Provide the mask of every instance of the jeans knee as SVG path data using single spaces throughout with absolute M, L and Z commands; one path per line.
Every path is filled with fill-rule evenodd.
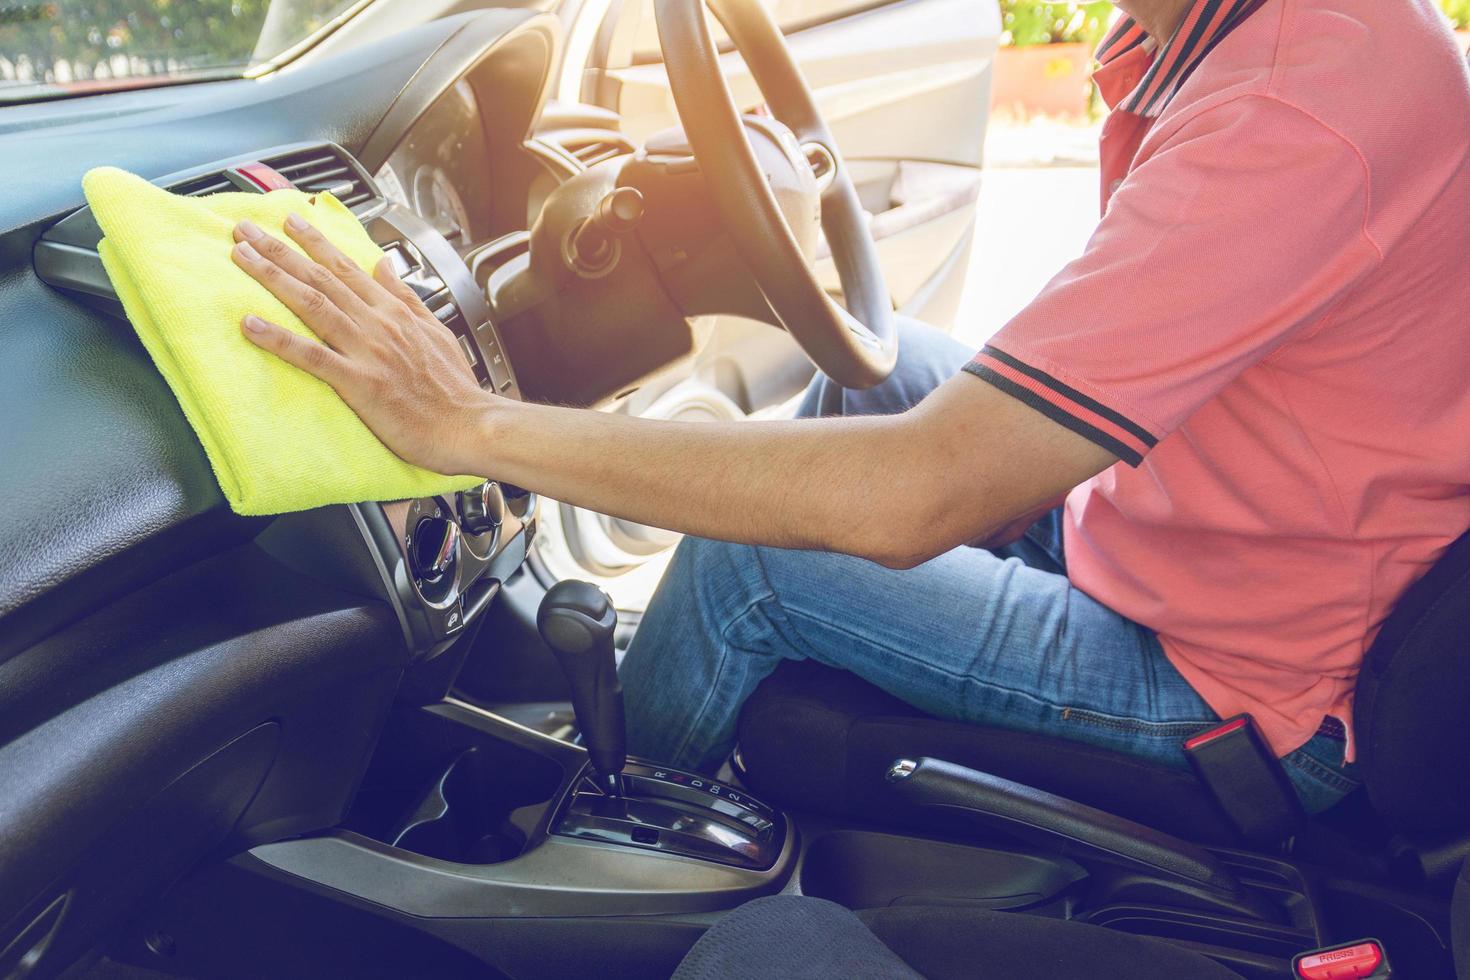
M 768 591 L 756 547 L 686 535 L 675 549 L 654 601 L 656 606 L 678 594 L 680 604 L 685 606 L 684 614 L 692 614 L 705 621 L 725 619 L 737 608 L 744 608 Z
M 678 545 L 665 579 L 666 584 L 672 579 L 699 596 L 703 605 L 737 596 L 752 597 L 764 588 L 757 550 L 754 546 L 733 543 L 714 539 L 686 536 Z

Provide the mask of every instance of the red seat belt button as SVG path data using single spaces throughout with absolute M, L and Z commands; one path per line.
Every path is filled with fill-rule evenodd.
M 1302 954 L 1294 960 L 1295 975 L 1303 980 L 1362 980 L 1366 978 L 1380 980 L 1391 976 L 1383 947 L 1375 940 L 1364 940 L 1350 944 Z

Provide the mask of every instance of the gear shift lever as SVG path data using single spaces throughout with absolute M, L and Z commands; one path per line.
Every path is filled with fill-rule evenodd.
M 626 760 L 626 737 L 622 688 L 615 669 L 614 636 L 618 614 L 603 590 L 585 582 L 569 580 L 556 583 L 545 595 L 538 610 L 537 625 L 541 637 L 557 658 L 569 684 L 574 709 L 585 745 L 603 791 L 613 797 L 622 796 L 622 773 Z
M 643 848 L 760 872 L 772 868 L 787 845 L 787 822 L 783 816 L 736 787 L 717 782 L 705 775 L 627 759 L 623 696 L 615 663 L 614 638 L 617 614 L 609 598 L 597 587 L 581 581 L 562 581 L 548 590 L 537 612 L 537 629 L 565 672 L 592 772 L 575 780 L 552 823 L 552 834 L 619 847 Z

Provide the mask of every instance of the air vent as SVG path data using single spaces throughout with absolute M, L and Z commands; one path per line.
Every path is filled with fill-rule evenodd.
M 626 137 L 615 131 L 599 129 L 585 129 L 577 128 L 542 133 L 542 139 L 557 144 L 578 160 L 585 167 L 590 167 L 619 155 L 633 152 L 634 146 Z
M 338 148 L 330 145 L 307 147 L 265 157 L 260 160 L 281 174 L 302 190 L 309 193 L 330 192 L 350 208 L 357 209 L 378 199 L 372 186 L 361 169 Z M 201 197 L 223 192 L 237 191 L 250 185 L 233 182 L 222 172 L 217 171 L 190 178 L 167 187 L 171 192 L 186 196 Z
M 571 148 L 571 152 L 586 166 L 590 167 L 596 164 L 624 153 L 632 152 L 632 145 L 624 139 L 615 140 L 591 140 L 581 145 Z
M 223 192 L 236 191 L 240 189 L 221 173 L 217 172 L 189 179 L 177 184 L 170 185 L 168 189 L 178 195 L 186 196 L 201 197 Z
M 370 183 L 361 170 L 337 148 L 332 146 L 320 146 L 289 152 L 261 160 L 307 193 L 330 192 L 351 209 L 372 202 L 376 196 Z
M 247 162 L 263 162 L 310 194 L 328 190 L 365 220 L 384 202 L 370 176 L 351 155 L 330 143 L 291 144 L 253 158 L 236 158 L 161 178 L 160 185 L 178 195 L 200 197 L 240 190 L 256 190 L 253 180 L 231 169 Z M 82 207 L 48 228 L 33 249 L 33 263 L 38 277 L 51 286 L 79 295 L 86 302 L 115 316 L 123 314 L 116 293 L 96 251 L 102 234 L 89 207 Z M 451 305 L 446 315 L 455 315 Z

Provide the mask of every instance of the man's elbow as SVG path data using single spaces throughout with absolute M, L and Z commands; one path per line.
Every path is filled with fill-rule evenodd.
M 904 518 L 893 517 L 874 528 L 867 536 L 860 555 L 875 563 L 894 570 L 908 570 L 931 560 L 951 550 L 961 542 L 948 540 L 943 521 L 936 516 L 923 513 L 924 508 L 916 508 Z
M 978 532 L 973 524 L 956 525 L 955 512 L 942 506 L 933 508 L 921 507 L 909 508 L 903 516 L 884 521 L 880 528 L 874 528 L 867 534 L 861 550 L 852 552 L 887 568 L 905 570 L 918 566 L 963 545 L 991 548 L 1009 544 L 1021 536 L 1034 519 L 997 519 L 986 521 Z
M 871 560 L 880 565 L 893 570 L 909 570 L 927 562 L 940 555 L 943 551 L 932 552 L 895 550 L 869 556 Z

